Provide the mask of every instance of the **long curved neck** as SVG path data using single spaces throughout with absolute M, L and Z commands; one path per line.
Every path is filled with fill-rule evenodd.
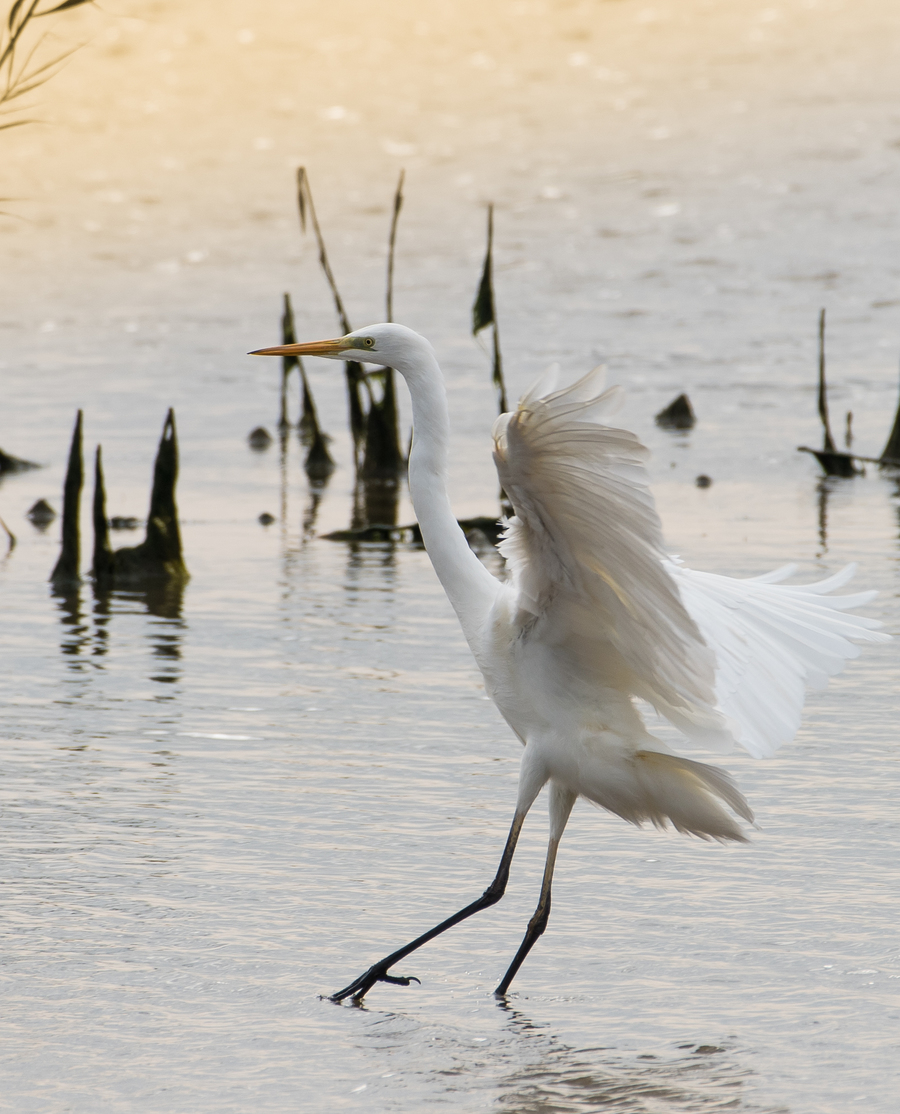
M 411 396 L 413 416 L 413 443 L 409 463 L 409 486 L 412 501 L 427 552 L 444 589 L 457 614 L 469 644 L 474 648 L 485 617 L 500 590 L 500 583 L 488 571 L 471 550 L 453 513 L 447 491 L 447 479 L 449 448 L 449 418 L 444 381 L 437 361 L 431 351 L 416 353 L 415 363 L 405 368 L 397 367 L 407 382 Z

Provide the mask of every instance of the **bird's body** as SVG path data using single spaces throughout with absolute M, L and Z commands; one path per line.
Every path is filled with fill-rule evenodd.
M 847 638 L 883 640 L 874 621 L 844 612 L 871 599 L 870 591 L 842 597 L 826 594 L 850 580 L 852 568 L 818 584 L 795 586 L 780 583 L 792 569 L 743 580 L 688 570 L 666 554 L 645 470 L 646 451 L 633 434 L 603 423 L 617 402 L 617 390 L 604 391 L 599 370 L 561 391 L 546 377 L 494 424 L 494 455 L 501 483 L 515 511 L 500 547 L 511 575 L 504 583 L 493 576 L 471 550 L 452 513 L 446 483 L 449 448 L 449 418 L 443 379 L 433 350 L 426 340 L 400 325 L 376 325 L 332 341 L 262 350 L 271 354 L 297 353 L 384 363 L 405 377 L 412 398 L 414 438 L 409 464 L 410 493 L 426 549 L 457 616 L 492 699 L 524 747 L 514 820 L 498 873 L 482 898 L 374 966 L 333 998 L 360 1000 L 376 981 L 409 982 L 386 973 L 393 964 L 450 926 L 501 898 L 523 818 L 544 786 L 550 785 L 550 841 L 541 898 L 522 945 L 497 992 L 502 994 L 547 923 L 555 853 L 573 804 L 580 795 L 637 825 L 648 822 L 712 840 L 746 840 L 735 816 L 752 822 L 749 806 L 724 770 L 679 756 L 648 730 L 635 701 L 645 700 L 687 737 L 714 748 L 738 742 L 753 754 L 766 754 L 794 735 L 799 724 L 805 686 L 821 685 L 859 651 Z

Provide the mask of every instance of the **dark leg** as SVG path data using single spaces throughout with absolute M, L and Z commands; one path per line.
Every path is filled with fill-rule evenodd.
M 558 850 L 563 831 L 576 798 L 573 794 L 551 782 L 550 803 L 551 833 L 538 905 L 528 925 L 524 939 L 506 973 L 495 991 L 495 996 L 504 996 L 515 976 L 531 949 L 545 930 L 551 909 L 551 885 Z
M 503 896 L 508 880 L 510 866 L 526 813 L 516 811 L 496 875 L 481 897 L 403 947 L 382 959 L 356 980 L 343 989 L 330 996 L 332 1001 L 339 1002 L 348 997 L 359 1003 L 377 981 L 407 986 L 413 981 L 419 981 L 412 976 L 392 976 L 387 973 L 392 966 L 437 936 L 476 913 L 497 903 Z

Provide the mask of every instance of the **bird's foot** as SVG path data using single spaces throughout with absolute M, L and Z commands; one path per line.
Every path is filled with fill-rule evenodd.
M 378 982 L 384 982 L 396 985 L 407 986 L 414 982 L 421 985 L 420 980 L 414 976 L 395 976 L 387 973 L 388 967 L 382 963 L 373 965 L 367 972 L 343 989 L 330 996 L 330 1000 L 338 1004 L 349 997 L 355 1003 L 360 1003 L 369 990 Z

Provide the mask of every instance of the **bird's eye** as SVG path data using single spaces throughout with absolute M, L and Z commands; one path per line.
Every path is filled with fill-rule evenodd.
M 373 348 L 375 343 L 374 338 L 370 337 L 366 337 L 363 342 L 366 348 Z

